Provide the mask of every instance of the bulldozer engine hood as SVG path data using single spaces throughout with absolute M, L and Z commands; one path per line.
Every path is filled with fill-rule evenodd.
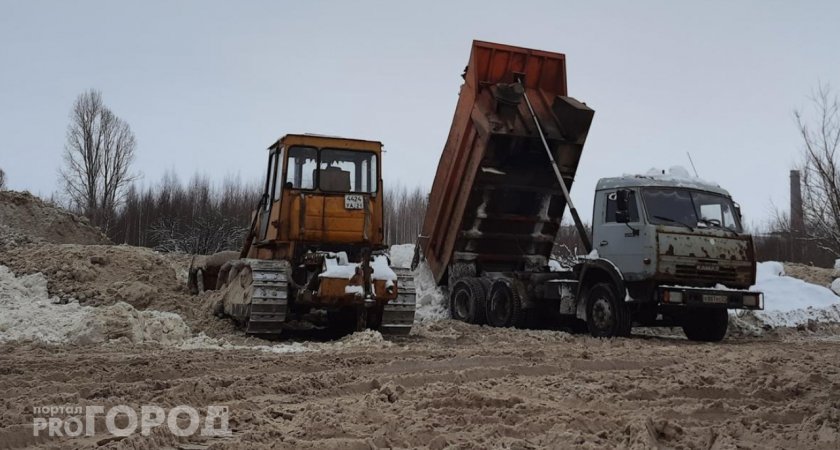
M 719 284 L 734 288 L 747 288 L 755 283 L 755 256 L 752 238 L 748 235 L 738 235 L 718 230 L 702 230 L 696 229 L 692 232 L 683 232 L 665 231 L 660 228 L 656 233 L 657 263 L 656 278 L 666 282 L 682 285 L 715 286 Z

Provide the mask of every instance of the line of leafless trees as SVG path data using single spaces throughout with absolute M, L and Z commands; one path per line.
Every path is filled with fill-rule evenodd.
M 155 248 L 162 251 L 206 254 L 224 250 L 240 248 L 249 224 L 251 211 L 255 208 L 261 192 L 258 182 L 243 183 L 238 177 L 227 177 L 220 183 L 213 183 L 208 176 L 195 175 L 185 183 L 180 181 L 174 171 L 168 171 L 155 186 L 140 187 L 136 182 L 127 189 L 123 206 L 117 212 L 108 233 L 113 242 Z
M 427 205 L 427 192 L 419 187 L 409 188 L 399 183 L 386 185 L 383 204 L 384 210 L 384 226 L 385 242 L 390 245 L 396 244 L 415 243 L 421 231 Z
M 208 254 L 223 250 L 238 250 L 242 245 L 254 209 L 262 192 L 262 183 L 258 181 L 243 182 L 237 177 L 227 177 L 220 183 L 214 183 L 208 176 L 196 175 L 183 183 L 173 171 L 168 171 L 157 184 L 143 187 L 135 182 L 127 188 L 123 205 L 116 211 L 107 235 L 116 243 L 150 247 L 163 251 Z M 420 231 L 425 210 L 426 195 L 420 188 L 408 189 L 398 184 L 385 190 L 385 226 L 386 244 L 413 243 Z
M 0 170 L 0 190 L 1 190 L 5 189 L 6 185 L 6 177 L 5 173 L 1 168 Z

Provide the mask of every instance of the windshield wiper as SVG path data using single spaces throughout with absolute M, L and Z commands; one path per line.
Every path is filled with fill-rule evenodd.
M 692 233 L 695 229 L 691 226 L 683 222 L 667 217 L 655 215 L 654 214 L 653 218 L 662 220 L 682 225 L 689 229 Z

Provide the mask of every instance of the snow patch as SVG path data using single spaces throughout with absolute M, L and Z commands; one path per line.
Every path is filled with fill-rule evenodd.
M 840 297 L 829 289 L 825 287 L 813 284 L 785 275 L 783 263 L 770 261 L 758 263 L 756 285 L 752 286 L 750 290 L 764 292 L 764 310 L 747 312 L 756 318 L 760 323 L 773 327 L 793 327 L 813 321 L 822 322 L 840 322 Z M 746 313 L 737 312 L 738 317 Z
M 279 354 L 326 351 L 339 351 L 356 350 L 362 348 L 385 348 L 390 347 L 394 344 L 386 340 L 378 331 L 367 330 L 354 333 L 334 342 L 307 342 L 303 343 L 299 342 L 283 343 L 271 345 L 235 345 L 223 339 L 212 338 L 202 333 L 179 344 L 177 348 L 184 350 L 251 350 L 268 353 Z
M 652 168 L 646 172 L 643 176 L 658 180 L 679 183 L 694 183 L 711 185 L 716 187 L 720 187 L 718 183 L 705 180 L 693 175 L 683 166 L 673 166 L 666 170 L 657 168 Z
M 328 255 L 324 259 L 324 271 L 318 276 L 322 278 L 330 278 L 351 279 L 355 274 L 359 264 L 349 264 L 346 252 L 338 252 L 340 253 Z
M 40 342 L 50 344 L 64 344 L 85 345 L 116 341 L 127 341 L 133 343 L 155 343 L 165 345 L 177 344 L 190 337 L 190 329 L 178 314 L 156 311 L 139 311 L 127 303 L 119 302 L 110 306 L 98 308 L 80 305 L 75 301 L 60 305 L 58 297 L 49 297 L 46 278 L 40 273 L 16 277 L 12 271 L 4 266 L 0 266 L 0 308 L 3 312 L 0 316 L 0 342 Z
M 548 264 L 549 270 L 552 272 L 560 272 L 569 271 L 570 269 L 564 266 L 557 260 L 553 259 L 549 259 Z
M 415 246 L 414 244 L 401 244 L 399 245 L 394 245 L 390 247 L 389 252 L 392 266 L 399 268 L 410 268 L 410 266 L 414 256 Z
M 351 279 L 355 275 L 360 264 L 356 263 L 349 263 L 346 252 L 339 252 L 339 253 L 327 255 L 324 259 L 324 271 L 318 276 L 322 278 L 328 278 Z M 390 267 L 386 256 L 382 255 L 376 255 L 371 262 L 371 267 L 373 271 L 370 277 L 374 280 L 397 281 L 397 276 Z
M 356 285 L 349 285 L 345 286 L 345 294 L 353 294 L 359 296 L 363 296 L 364 294 L 364 289 L 362 286 Z

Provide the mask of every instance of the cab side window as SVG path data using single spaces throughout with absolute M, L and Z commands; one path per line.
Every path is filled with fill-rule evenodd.
M 617 205 L 615 192 L 608 192 L 606 195 L 606 206 L 605 223 L 616 223 L 616 207 Z M 637 205 L 636 196 L 634 191 L 630 191 L 628 202 L 629 216 L 629 222 L 639 222 L 639 215 Z

